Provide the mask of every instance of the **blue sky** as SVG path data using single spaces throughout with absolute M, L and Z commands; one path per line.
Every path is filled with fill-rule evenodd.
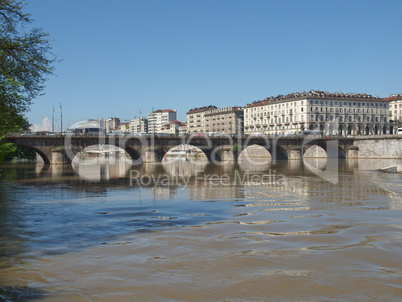
M 242 105 L 271 96 L 317 89 L 328 91 L 363 92 L 383 97 L 402 92 L 402 17 L 402 1 L 339 0 L 335 1 L 315 0 L 294 1 L 284 0 L 197 0 L 27 0 L 25 11 L 31 13 L 37 27 L 42 27 L 53 39 L 53 50 L 62 62 L 56 64 L 56 76 L 51 76 L 46 83 L 45 95 L 37 98 L 27 116 L 32 124 L 42 125 L 44 119 L 51 120 L 54 106 L 58 131 L 60 120 L 59 103 L 63 104 L 63 126 L 69 126 L 82 119 L 118 117 L 123 121 L 146 115 L 154 109 L 177 109 L 178 120 L 185 121 L 187 110 L 211 104 L 221 107 Z

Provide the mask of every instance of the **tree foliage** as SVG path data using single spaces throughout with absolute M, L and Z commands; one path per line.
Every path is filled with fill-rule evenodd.
M 54 70 L 53 64 L 56 58 L 51 51 L 52 49 L 49 34 L 45 33 L 41 28 L 36 28 L 32 26 L 33 21 L 29 13 L 24 13 L 23 9 L 25 5 L 24 1 L 16 0 L 0 0 L 0 137 L 10 132 L 15 131 L 28 130 L 29 124 L 25 116 L 33 99 L 42 93 L 47 76 L 53 74 Z M 1 141 L 0 143 L 0 153 L 1 151 Z

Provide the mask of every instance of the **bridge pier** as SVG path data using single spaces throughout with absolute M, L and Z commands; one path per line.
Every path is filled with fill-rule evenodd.
M 237 159 L 237 155 L 236 157 L 235 151 L 232 150 L 231 146 L 227 146 L 223 148 L 222 147 L 220 154 L 220 160 L 223 162 L 235 162 Z
M 346 153 L 346 158 L 350 159 L 354 159 L 359 157 L 358 154 L 359 147 L 355 146 L 350 146 L 352 147 L 349 147 Z
M 144 163 L 154 163 L 162 161 L 158 158 L 157 149 L 156 147 L 146 147 L 148 148 L 144 148 L 143 152 L 142 157 Z
M 288 159 L 291 160 L 298 160 L 302 159 L 302 147 L 300 146 L 293 146 L 290 150 L 288 155 Z
M 68 164 L 72 162 L 66 152 L 65 148 L 61 147 L 59 148 L 53 148 L 51 151 L 51 157 L 50 164 L 54 165 L 63 164 Z

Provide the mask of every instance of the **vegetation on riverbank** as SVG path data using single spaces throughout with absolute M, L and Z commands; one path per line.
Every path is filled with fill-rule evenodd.
M 56 60 L 55 56 L 51 51 L 50 36 L 39 28 L 35 28 L 30 25 L 33 21 L 29 13 L 24 13 L 23 9 L 25 5 L 25 1 L 13 0 L 0 0 L 0 162 L 10 158 L 24 156 L 27 151 L 23 148 L 7 143 L 4 138 L 6 134 L 12 132 L 25 131 L 29 129 L 29 123 L 25 115 L 29 108 L 34 98 L 41 94 L 44 88 L 44 83 L 47 79 L 46 76 L 53 74 L 54 70 L 53 64 Z

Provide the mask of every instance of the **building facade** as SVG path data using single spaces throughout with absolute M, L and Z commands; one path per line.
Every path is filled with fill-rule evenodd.
M 211 105 L 203 107 L 197 108 L 192 109 L 187 112 L 187 133 L 191 134 L 196 133 L 204 133 L 205 131 L 205 119 L 204 117 L 206 112 L 210 110 L 217 109 L 217 107 L 212 105 Z
M 384 100 L 389 102 L 389 109 L 390 115 L 391 127 L 392 134 L 396 134 L 397 133 L 397 129 L 402 127 L 402 94 L 394 94 L 389 97 L 384 99 Z
M 231 134 L 243 134 L 244 131 L 243 126 L 243 109 L 240 107 L 235 106 L 235 107 L 220 108 L 207 110 L 204 115 L 205 121 L 205 132 L 208 133 Z
M 313 90 L 308 92 L 296 93 L 285 95 L 280 95 L 251 103 L 244 107 L 244 124 L 245 134 L 290 135 L 295 135 L 304 130 L 318 130 L 323 131 L 325 135 L 361 135 L 386 134 L 390 132 L 389 113 L 389 103 L 378 97 L 365 94 L 347 93 L 331 93 Z
M 116 130 L 117 129 L 119 124 L 120 124 L 120 119 L 116 117 L 111 117 L 105 121 L 105 124 L 106 132 L 108 132 L 112 130 Z
M 134 133 L 148 133 L 148 119 L 142 117 L 140 118 L 131 120 L 129 124 L 129 132 Z
M 187 130 L 187 122 L 183 123 L 179 128 L 179 135 L 184 135 L 188 133 Z
M 116 130 L 124 132 L 129 132 L 129 122 L 122 122 L 124 123 L 120 123 L 117 128 L 118 129 L 114 129 Z
M 179 128 L 184 125 L 183 123 L 177 120 L 174 120 L 162 126 L 161 133 L 175 135 L 179 135 Z
M 77 122 L 67 129 L 68 132 L 77 133 L 105 133 L 106 131 L 105 124 L 106 126 L 105 120 L 102 118 L 98 119 L 90 119 L 82 121 Z
M 166 109 L 162 110 L 158 110 L 151 112 L 153 113 L 148 114 L 148 133 L 161 133 L 162 126 L 174 120 L 176 120 L 176 110 Z

